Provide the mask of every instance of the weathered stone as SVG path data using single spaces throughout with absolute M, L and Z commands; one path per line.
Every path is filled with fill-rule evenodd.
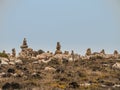
M 19 64 L 23 64 L 22 60 L 19 59 L 14 61 L 16 62 L 14 63 Z
M 45 67 L 45 69 L 43 70 L 48 71 L 56 71 L 56 69 L 52 67 Z
M 116 69 L 120 69 L 120 63 L 115 63 L 112 67 Z

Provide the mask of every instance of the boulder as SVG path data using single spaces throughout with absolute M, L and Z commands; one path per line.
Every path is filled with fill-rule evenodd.
M 118 69 L 120 69 L 120 63 L 116 62 L 112 67 Z
M 31 62 L 34 64 L 39 64 L 39 61 L 33 61 L 35 62 Z
M 8 62 L 7 62 L 3 60 L 1 61 L 1 65 L 8 65 Z
M 2 61 L 8 62 L 10 61 L 6 58 L 0 57 L 1 62 Z
M 56 69 L 52 67 L 45 67 L 45 69 L 43 70 L 48 71 L 56 71 Z
M 9 62 L 10 65 L 15 65 L 15 63 L 13 62 Z
M 14 63 L 19 64 L 23 64 L 22 60 L 19 59 L 14 61 L 16 62 Z
M 46 59 L 46 55 L 42 54 L 41 55 L 37 55 L 37 59 L 41 59 L 39 60 L 43 59 Z
M 38 60 L 44 59 L 48 59 L 53 56 L 52 55 L 51 53 L 44 53 L 36 56 L 38 57 L 35 59 L 40 59 Z

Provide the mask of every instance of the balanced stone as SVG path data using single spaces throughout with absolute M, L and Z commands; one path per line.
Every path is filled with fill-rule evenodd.
M 62 54 L 60 42 L 57 42 L 57 44 L 55 54 Z
M 103 54 L 105 54 L 105 50 L 103 48 L 100 53 Z
M 16 51 L 14 47 L 12 50 L 12 57 L 16 57 Z
M 21 47 L 22 50 L 26 49 L 27 48 L 28 48 L 27 42 L 26 38 L 24 38 L 23 43 Z
M 88 56 L 92 54 L 91 51 L 91 49 L 89 47 L 86 52 L 87 57 Z

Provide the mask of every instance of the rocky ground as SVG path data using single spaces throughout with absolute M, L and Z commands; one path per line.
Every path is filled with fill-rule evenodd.
M 14 64 L 2 65 L 0 67 L 0 88 L 3 90 L 120 90 L 120 60 L 118 59 L 89 59 L 84 60 L 80 59 L 76 61 L 68 61 L 67 59 L 63 59 L 62 61 L 57 59 L 53 59 L 47 63 L 42 63 L 44 62 L 38 63 L 38 61 L 32 60 L 22 60 L 21 59 L 22 63 L 16 63 L 13 65 Z

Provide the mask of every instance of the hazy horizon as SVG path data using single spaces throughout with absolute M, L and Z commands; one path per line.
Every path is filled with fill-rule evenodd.
M 118 50 L 120 53 L 120 47 L 119 49 L 120 44 L 119 37 L 120 39 L 119 33 L 120 35 L 120 1 L 118 0 L 87 0 L 88 1 L 82 0 L 75 0 L 77 1 L 69 0 L 61 0 L 59 1 L 53 0 L 5 0 L 0 0 L 0 32 L 1 30 L 0 37 L 0 41 L 1 43 L 0 48 L 0 52 L 2 52 L 2 50 L 6 50 L 6 52 L 10 53 L 12 48 L 16 48 L 17 52 L 20 51 L 20 45 L 22 44 L 23 38 L 27 38 L 28 43 L 29 47 L 33 48 L 35 50 L 42 49 L 46 51 L 52 51 L 54 52 L 56 48 L 56 42 L 60 42 L 62 47 L 63 51 L 67 50 L 68 51 L 74 50 L 76 52 L 80 54 L 84 54 L 87 48 L 91 48 L 93 52 L 98 52 L 102 50 L 103 49 L 105 49 L 106 53 L 113 53 L 114 50 Z

